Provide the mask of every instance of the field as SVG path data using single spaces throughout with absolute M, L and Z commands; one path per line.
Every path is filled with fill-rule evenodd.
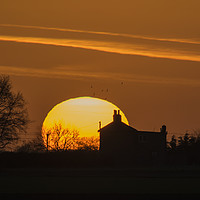
M 182 197 L 193 195 L 200 196 L 200 168 L 194 167 L 153 168 L 141 168 L 126 169 L 113 169 L 109 168 L 99 169 L 68 169 L 58 168 L 54 169 L 50 168 L 37 168 L 33 169 L 29 168 L 9 169 L 1 169 L 0 184 L 0 191 L 1 195 L 15 196 L 44 195 L 49 196 L 49 199 L 57 195 L 66 196 L 83 195 L 95 196 L 95 200 L 98 196 L 105 195 L 112 195 L 119 197 L 124 195 L 133 196 L 162 196 L 162 195 L 166 197 L 170 195 L 174 197 L 177 196 L 184 196 Z

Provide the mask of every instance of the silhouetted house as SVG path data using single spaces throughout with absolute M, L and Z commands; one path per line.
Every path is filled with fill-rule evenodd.
M 139 131 L 132 127 L 127 125 L 121 121 L 121 116 L 119 111 L 114 110 L 113 121 L 109 124 L 98 130 L 100 133 L 100 152 L 106 156 L 111 157 L 120 162 L 123 161 L 127 161 L 132 163 L 137 162 L 149 161 L 156 160 L 162 160 L 164 156 L 166 148 L 166 136 L 167 134 L 165 125 L 163 125 L 159 132 L 143 131 Z

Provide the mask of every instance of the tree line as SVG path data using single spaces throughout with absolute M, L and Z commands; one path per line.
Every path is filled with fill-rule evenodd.
M 170 164 L 200 164 L 200 130 L 196 130 L 191 134 L 187 133 L 186 132 L 184 136 L 175 137 L 174 134 L 171 139 L 168 143 L 167 148 L 167 162 Z
M 96 151 L 98 150 L 99 146 L 99 137 L 91 136 L 93 137 L 80 137 L 79 135 L 79 131 L 75 129 L 71 130 L 66 128 L 63 128 L 62 124 L 56 124 L 55 122 L 54 126 L 49 129 L 43 128 L 42 129 L 42 134 L 35 139 L 31 141 L 20 146 L 17 150 L 17 152 L 59 152 L 79 150 Z

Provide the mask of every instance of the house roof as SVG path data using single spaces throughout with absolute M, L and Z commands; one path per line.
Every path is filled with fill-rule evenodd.
M 97 131 L 99 132 L 108 130 L 109 131 L 111 129 L 115 130 L 115 129 L 119 130 L 123 130 L 122 129 L 127 132 L 131 133 L 132 131 L 132 133 L 143 134 L 160 134 L 160 132 L 148 131 L 139 131 L 136 129 L 122 122 L 117 122 L 119 123 L 113 122 L 112 122 L 108 124 L 102 128 Z
M 138 131 L 138 133 L 142 133 L 153 134 L 160 134 L 161 132 L 148 131 Z
M 122 122 L 117 122 L 119 123 L 113 122 L 110 123 L 97 131 L 99 132 L 109 129 L 116 129 L 117 128 L 124 129 L 128 130 L 132 132 L 138 132 L 136 129 Z
M 121 119 L 120 111 L 118 109 L 118 112 L 115 110 L 114 109 L 113 122 L 110 123 L 103 127 L 98 130 L 98 132 L 110 131 L 114 131 L 113 130 L 118 132 L 120 131 L 132 133 L 141 134 L 160 134 L 162 132 L 167 133 L 166 130 L 166 126 L 164 125 L 162 126 L 161 131 L 161 132 L 145 131 L 139 131 L 136 129 L 122 122 Z

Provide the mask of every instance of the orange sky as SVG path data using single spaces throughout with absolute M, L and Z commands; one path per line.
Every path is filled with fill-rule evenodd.
M 199 24 L 200 18 L 200 0 L 122 0 L 103 0 L 99 1 L 89 0 L 68 0 L 27 0 L 0 0 L 0 72 L 11 75 L 15 89 L 22 91 L 29 104 L 29 113 L 33 122 L 29 131 L 31 136 L 38 132 L 47 113 L 56 104 L 73 97 L 93 95 L 94 91 L 97 98 L 106 98 L 122 109 L 126 115 L 131 125 L 140 130 L 159 130 L 162 124 L 166 124 L 169 132 L 179 134 L 189 130 L 200 128 L 200 120 L 199 116 L 200 110 L 200 28 Z M 101 91 L 109 88 L 108 95 Z M 93 89 L 89 88 L 92 83 Z M 120 81 L 124 82 L 123 87 Z

